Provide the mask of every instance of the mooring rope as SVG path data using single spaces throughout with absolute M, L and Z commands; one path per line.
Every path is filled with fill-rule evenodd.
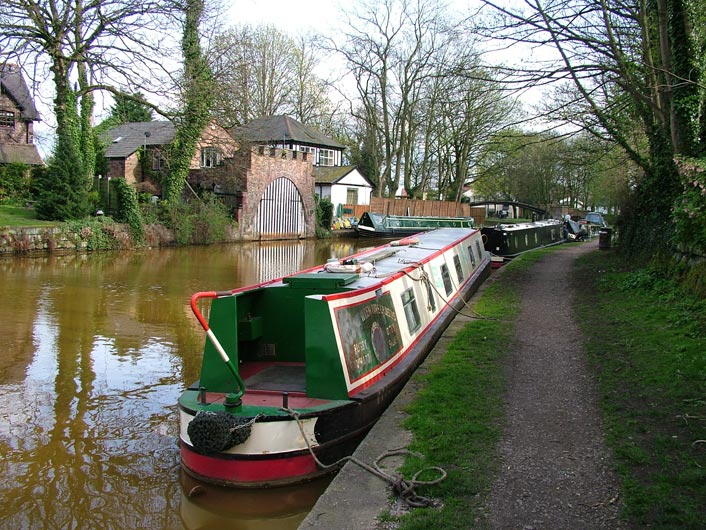
M 407 271 L 402 272 L 414 281 L 424 283 L 428 291 L 431 289 L 437 294 L 443 303 L 458 314 L 467 318 L 477 320 L 500 320 L 498 319 L 489 317 L 485 317 L 476 312 L 463 298 L 461 295 L 459 298 L 465 307 L 472 313 L 471 315 L 463 313 L 460 309 L 456 309 L 444 296 L 431 281 L 427 272 L 418 263 L 418 268 L 416 269 L 420 274 L 421 278 L 416 278 Z M 427 303 L 430 307 L 430 302 Z
M 380 469 L 380 462 L 392 456 L 403 455 L 411 455 L 423 459 L 423 455 L 403 448 L 390 450 L 377 457 L 372 466 L 352 456 L 346 456 L 331 464 L 325 464 L 319 460 L 312 448 L 297 412 L 288 408 L 281 408 L 295 420 L 307 446 L 309 452 L 318 466 L 325 470 L 337 467 L 347 461 L 352 462 L 374 475 L 389 483 L 392 487 L 393 492 L 410 507 L 428 507 L 434 504 L 433 500 L 417 494 L 414 489 L 418 486 L 426 486 L 438 484 L 447 477 L 447 473 L 443 468 L 436 466 L 429 466 L 418 471 L 408 480 L 398 474 L 392 475 Z M 430 470 L 438 471 L 439 476 L 431 480 L 420 480 L 419 475 Z

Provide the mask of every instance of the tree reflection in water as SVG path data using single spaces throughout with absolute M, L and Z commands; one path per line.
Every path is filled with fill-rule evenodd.
M 1 528 L 131 528 L 172 529 L 184 527 L 212 512 L 233 522 L 232 528 L 253 528 L 253 520 L 263 521 L 261 528 L 272 528 L 264 517 L 233 513 L 232 492 L 213 490 L 200 498 L 187 497 L 179 479 L 176 402 L 183 388 L 198 378 L 204 337 L 189 307 L 190 294 L 202 290 L 225 290 L 264 281 L 356 252 L 357 239 L 239 244 L 171 249 L 0 259 L 4 287 L 0 292 L 0 335 L 3 345 L 0 357 L 0 417 L 0 493 L 5 503 L 0 519 Z M 290 498 L 292 524 L 303 517 L 320 492 L 317 485 Z

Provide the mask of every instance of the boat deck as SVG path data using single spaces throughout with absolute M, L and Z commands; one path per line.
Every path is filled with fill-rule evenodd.
M 248 390 L 263 390 L 293 392 L 300 392 L 304 393 L 306 390 L 306 368 L 304 363 L 270 363 L 254 362 L 252 363 L 243 363 L 240 368 L 241 375 Z

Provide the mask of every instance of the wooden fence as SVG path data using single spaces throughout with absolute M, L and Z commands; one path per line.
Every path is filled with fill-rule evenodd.
M 471 207 L 467 204 L 447 201 L 429 200 L 397 199 L 371 197 L 370 205 L 356 205 L 348 204 L 342 205 L 343 217 L 354 217 L 359 218 L 367 211 L 390 215 L 428 216 L 433 217 L 473 217 L 475 226 L 481 226 L 486 220 L 486 209 L 482 207 Z

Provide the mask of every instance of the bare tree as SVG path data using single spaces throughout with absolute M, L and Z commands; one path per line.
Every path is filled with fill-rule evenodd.
M 667 0 L 627 2 L 623 0 L 527 0 L 519 4 L 506 4 L 491 0 L 482 0 L 497 17 L 478 29 L 490 38 L 503 38 L 511 46 L 521 43 L 535 47 L 548 46 L 555 51 L 555 59 L 540 65 L 517 66 L 507 72 L 520 87 L 566 83 L 553 105 L 544 109 L 548 117 L 579 125 L 597 137 L 609 139 L 622 147 L 635 164 L 643 170 L 643 177 L 636 182 L 634 233 L 643 236 L 633 247 L 654 247 L 657 242 L 669 240 L 669 231 L 664 227 L 680 185 L 673 159 L 675 154 L 695 156 L 706 151 L 704 102 L 703 52 L 706 41 L 702 23 L 706 9 L 703 3 L 684 0 Z M 631 232 L 629 228 L 623 232 L 628 242 Z
M 344 44 L 330 44 L 345 60 L 349 74 L 355 82 L 357 94 L 351 109 L 358 122 L 365 124 L 364 143 L 370 150 L 367 159 L 377 163 L 374 177 L 379 195 L 392 195 L 403 185 L 408 195 L 440 194 L 452 200 L 460 200 L 464 184 L 472 173 L 476 154 L 484 137 L 504 124 L 507 107 L 502 105 L 496 89 L 486 73 L 482 76 L 472 74 L 482 69 L 472 40 L 449 15 L 445 4 L 402 0 L 358 4 L 348 17 Z
M 222 89 L 216 94 L 215 114 L 225 126 L 241 125 L 255 118 L 280 114 L 288 114 L 308 125 L 328 120 L 332 108 L 327 95 L 326 83 L 315 75 L 319 60 L 312 39 L 302 36 L 298 40 L 288 36 L 273 26 L 254 27 L 244 26 L 229 29 L 214 40 L 212 66 L 215 77 Z

